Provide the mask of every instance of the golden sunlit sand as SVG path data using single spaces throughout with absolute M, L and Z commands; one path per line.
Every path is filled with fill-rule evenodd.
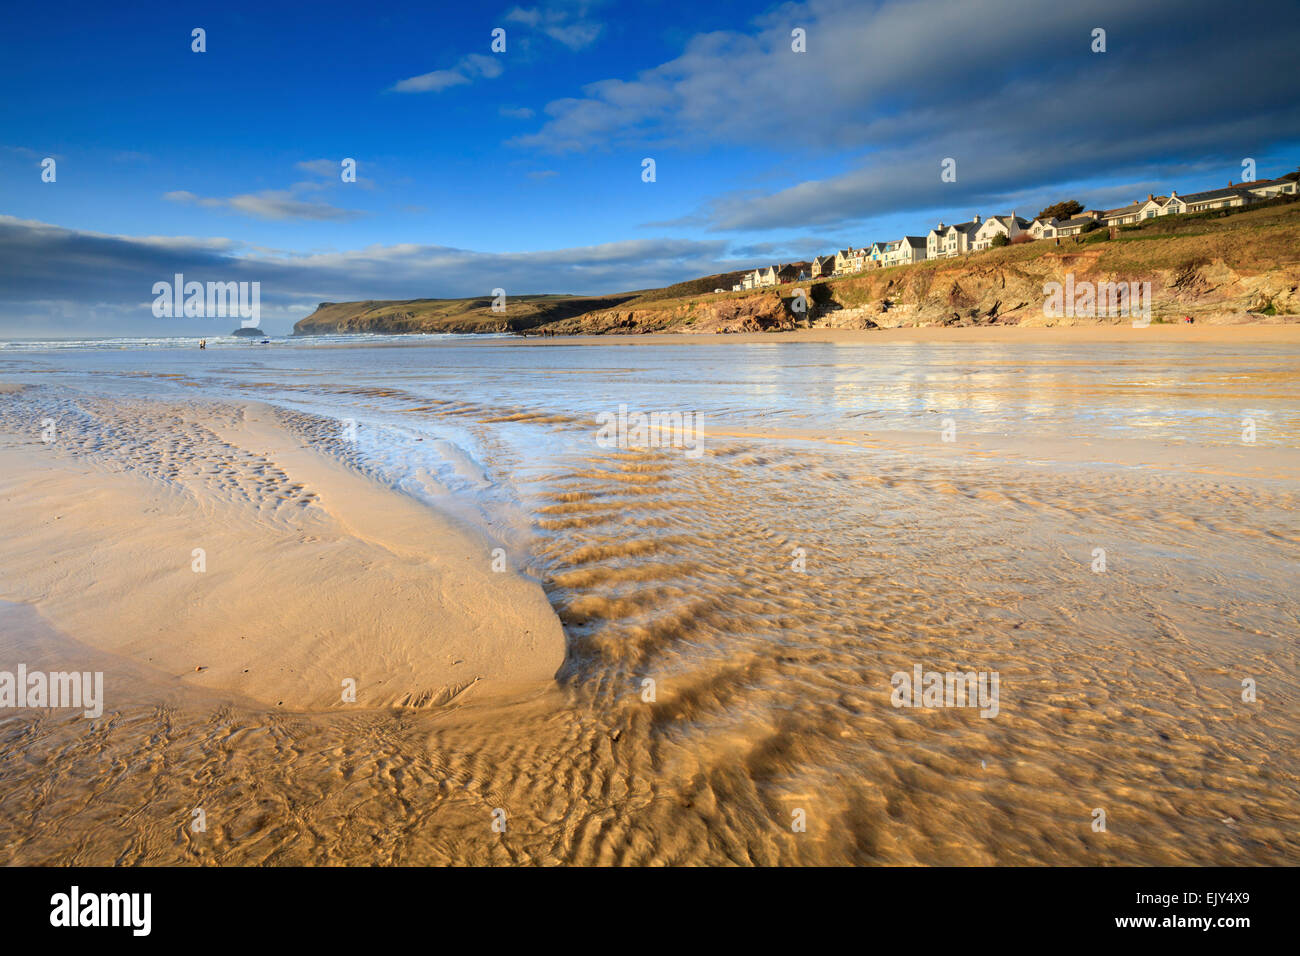
M 1002 348 L 974 362 L 919 352 L 927 376 L 886 373 L 866 393 L 871 347 L 825 350 L 816 332 L 754 341 L 804 342 L 747 385 L 739 349 L 721 374 L 702 351 L 646 351 L 642 369 L 603 339 L 528 368 L 515 363 L 534 343 L 459 343 L 441 351 L 360 350 L 366 363 L 409 362 L 414 372 L 367 372 L 358 386 L 312 370 L 337 350 L 287 355 L 282 369 L 190 352 L 145 361 L 127 380 L 139 397 L 104 397 L 118 368 L 72 377 L 33 373 L 0 399 L 0 609 L 10 653 L 35 666 L 105 671 L 107 704 L 98 722 L 61 710 L 0 713 L 0 843 L 6 863 L 1149 864 L 1293 864 L 1300 860 L 1297 675 L 1298 455 L 1284 398 L 1296 383 L 1284 350 L 1226 360 L 1215 329 L 1116 330 L 1112 336 L 1209 336 L 1184 360 L 1226 370 L 1197 374 L 1194 393 L 1167 372 L 1095 372 L 1088 330 L 936 331 Z M 670 448 L 598 448 L 591 409 L 631 393 L 671 406 L 682 382 L 727 379 L 699 394 L 722 410 L 706 416 L 698 460 Z M 894 707 L 891 676 L 915 669 L 999 673 L 998 712 Z M 988 422 L 1027 394 L 1034 408 L 1120 414 L 1116 427 L 1086 424 L 1087 435 Z M 459 517 L 384 483 L 380 466 L 404 468 L 425 452 L 426 484 L 454 505 L 453 486 L 488 495 Z M 957 425 L 952 442 L 879 416 L 903 380 Z M 338 440 L 339 416 L 380 410 L 408 437 L 376 431 L 366 457 Z M 1181 412 L 1190 395 L 1230 411 L 1224 436 Z M 1263 406 L 1258 445 L 1238 441 L 1238 409 Z M 1257 326 L 1254 341 L 1287 350 L 1294 327 Z M 1073 344 L 1029 361 L 1019 341 Z M 289 407 L 307 400 L 347 402 L 324 416 Z M 508 571 L 493 570 L 493 534 L 509 543 Z M 357 703 L 340 700 L 343 679 L 357 678 Z M 39 439 L 43 417 L 58 421 L 57 441 Z M 205 833 L 187 827 L 196 806 L 206 813 Z M 1242 700 L 1243 678 L 1257 682 L 1258 701 Z M 887 340 L 874 332 L 848 334 L 855 344 Z M 462 373 L 471 360 L 501 372 Z

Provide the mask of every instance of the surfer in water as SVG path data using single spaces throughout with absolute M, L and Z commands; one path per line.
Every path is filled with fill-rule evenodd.
M 205 349 L 206 347 L 206 341 L 205 339 L 201 339 L 199 344 L 199 348 L 201 349 Z

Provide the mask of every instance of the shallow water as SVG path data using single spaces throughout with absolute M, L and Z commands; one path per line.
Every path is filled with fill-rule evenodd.
M 132 425 L 139 401 L 223 409 L 242 399 L 274 403 L 297 434 L 381 482 L 484 528 L 541 580 L 568 634 L 569 652 L 554 692 L 505 708 L 311 715 L 273 713 L 217 700 L 153 700 L 146 690 L 102 723 L 16 710 L 0 715 L 0 858 L 13 862 L 1190 863 L 1300 862 L 1298 548 L 1296 453 L 1300 445 L 1300 351 L 1274 346 L 1046 346 L 753 344 L 522 347 L 498 341 L 387 348 L 325 347 L 313 346 L 0 353 L 0 380 L 39 387 L 0 399 L 0 429 L 34 436 L 47 416 L 58 420 L 72 452 L 171 481 L 175 444 L 203 439 Z M 998 716 L 967 708 L 894 708 L 890 675 L 923 670 L 999 673 Z M 596 416 L 619 409 L 693 412 L 704 423 L 699 457 L 673 447 L 601 447 Z M 190 808 L 203 805 L 212 825 L 201 835 L 187 828 Z M 1258 701 L 1241 701 L 1245 678 L 1257 681 Z M 491 830 L 495 809 L 507 811 L 506 833 Z

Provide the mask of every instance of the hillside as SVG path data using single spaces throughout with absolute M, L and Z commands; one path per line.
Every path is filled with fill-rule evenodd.
M 391 334 L 439 332 L 454 333 L 523 332 L 570 318 L 628 304 L 712 293 L 715 288 L 732 288 L 744 273 L 736 272 L 690 280 L 663 288 L 637 291 L 605 296 L 535 295 L 509 296 L 504 313 L 492 311 L 492 296 L 457 299 L 431 299 L 321 303 L 314 313 L 295 324 L 294 335 L 365 332 Z
M 506 315 L 490 312 L 491 298 L 325 304 L 295 327 L 296 334 L 339 331 L 540 331 L 553 334 L 649 333 L 665 331 L 709 333 L 778 331 L 798 326 L 861 328 L 938 325 L 1052 325 L 1127 322 L 1127 318 L 1048 317 L 1044 314 L 1045 282 L 1151 282 L 1151 320 L 1227 322 L 1276 317 L 1300 320 L 1300 202 L 1288 202 L 1224 216 L 1170 216 L 1112 232 L 1104 228 L 1075 239 L 1010 245 L 957 258 L 867 271 L 847 277 L 750 291 L 715 293 L 711 289 L 732 287 L 736 274 L 707 277 L 670 287 L 601 297 L 528 296 L 509 299 Z M 795 290 L 803 288 L 810 308 L 804 313 L 794 312 Z
M 365 332 L 388 334 L 421 333 L 477 333 L 523 331 L 548 323 L 617 306 L 635 298 L 636 293 L 598 297 L 558 295 L 508 296 L 505 312 L 493 312 L 491 295 L 462 299 L 430 299 L 321 303 L 313 313 L 295 324 L 294 335 Z

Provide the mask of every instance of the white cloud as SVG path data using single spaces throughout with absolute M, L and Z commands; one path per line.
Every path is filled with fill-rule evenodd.
M 1293 58 L 1300 22 L 1286 15 L 1289 4 L 1276 0 L 1251 17 L 1271 25 L 1266 31 L 1223 32 L 1214 0 L 1095 1 L 1085 10 L 1027 0 L 917 0 L 866 5 L 850 0 L 810 0 L 779 6 L 743 28 L 695 35 L 676 58 L 628 77 L 611 77 L 584 86 L 582 95 L 551 101 L 540 130 L 510 140 L 514 146 L 555 154 L 607 149 L 747 149 L 793 161 L 815 154 L 823 171 L 834 162 L 844 170 L 773 187 L 761 168 L 692 214 L 715 229 L 754 230 L 843 223 L 907 209 L 969 207 L 1027 189 L 1113 169 L 1137 179 L 1165 174 L 1167 156 L 1255 154 L 1296 135 L 1300 114 L 1290 74 L 1268 66 Z M 1101 22 L 1108 28 L 1109 53 L 1091 53 L 1091 28 Z M 941 183 L 938 164 L 947 156 L 958 159 L 957 183 Z M 791 29 L 806 29 L 807 53 L 791 51 Z
M 168 201 L 196 205 L 206 208 L 223 209 L 265 220 L 349 221 L 363 215 L 358 211 L 340 208 L 321 201 L 309 201 L 298 199 L 291 190 L 267 190 L 253 194 L 243 194 L 225 198 L 199 196 L 189 191 L 181 190 L 164 193 L 163 198 Z
M 538 31 L 574 51 L 587 47 L 596 42 L 603 31 L 603 26 L 589 17 L 590 9 L 597 4 L 589 2 L 561 2 L 557 1 L 537 7 L 514 7 L 503 18 L 508 23 L 517 23 Z
M 410 93 L 415 92 L 440 92 L 455 86 L 468 84 L 479 78 L 491 79 L 500 76 L 503 70 L 499 57 L 480 54 L 470 54 L 460 59 L 456 66 L 450 69 L 438 70 L 401 80 L 389 89 L 394 92 Z

